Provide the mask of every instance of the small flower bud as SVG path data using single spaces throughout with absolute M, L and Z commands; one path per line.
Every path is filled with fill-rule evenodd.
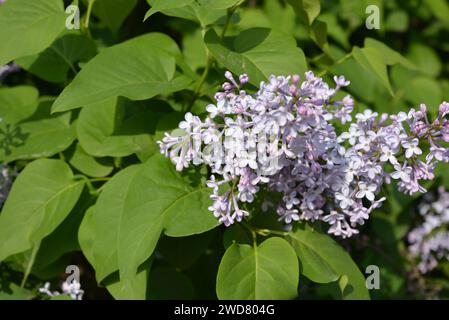
M 298 74 L 294 74 L 292 77 L 292 83 L 296 85 L 298 84 L 300 80 L 300 76 Z
M 233 89 L 233 86 L 228 82 L 224 82 L 222 86 L 225 91 L 229 91 Z
M 417 121 L 413 126 L 413 132 L 417 134 L 418 136 L 422 136 L 428 127 L 426 123 L 422 121 Z
M 427 106 L 424 104 L 420 104 L 420 110 L 424 115 L 427 111 Z
M 445 101 L 444 102 L 440 104 L 439 109 L 439 115 L 440 117 L 444 117 L 445 115 L 449 113 L 449 103 Z
M 291 85 L 290 87 L 289 85 L 289 93 L 293 95 L 296 95 L 297 91 L 297 87 L 295 85 Z
M 243 74 L 239 76 L 239 80 L 241 85 L 246 84 L 249 80 L 249 78 L 247 74 Z

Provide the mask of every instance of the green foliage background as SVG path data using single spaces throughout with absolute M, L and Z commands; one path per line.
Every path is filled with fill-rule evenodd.
M 76 263 L 81 269 L 81 280 L 87 299 L 168 299 L 172 298 L 233 299 L 287 299 L 448 298 L 449 266 L 447 261 L 425 278 L 416 273 L 416 263 L 408 257 L 404 237 L 416 219 L 414 205 L 420 196 L 409 198 L 397 194 L 393 188 L 385 190 L 389 200 L 361 230 L 361 235 L 346 241 L 332 239 L 320 225 L 299 224 L 295 230 L 286 234 L 272 217 L 253 211 L 254 217 L 247 225 L 237 225 L 227 229 L 219 225 L 208 210 L 210 190 L 204 185 L 205 167 L 178 174 L 169 160 L 160 156 L 156 141 L 175 127 L 186 111 L 202 114 L 223 80 L 224 71 L 229 70 L 236 74 L 247 73 L 254 87 L 271 74 L 286 75 L 312 70 L 330 82 L 334 74 L 343 75 L 352 82 L 347 90 L 357 100 L 356 111 L 371 108 L 379 112 L 397 112 L 425 102 L 433 114 L 437 113 L 439 102 L 449 99 L 449 4 L 443 0 L 245 0 L 86 0 L 73 2 L 58 0 L 8 0 L 0 9 L 0 66 L 14 60 L 23 70 L 9 76 L 0 87 L 0 160 L 21 171 L 0 214 L 0 299 L 29 299 L 37 296 L 37 288 L 48 280 L 56 288 L 64 277 L 65 266 Z M 66 30 L 64 8 L 71 4 L 79 5 L 81 12 L 81 30 Z M 365 268 L 372 263 L 380 268 L 380 289 L 368 291 L 365 285 Z M 380 10 L 380 30 L 368 30 L 365 26 L 367 6 L 375 4 Z M 449 185 L 448 169 L 441 167 L 434 185 Z

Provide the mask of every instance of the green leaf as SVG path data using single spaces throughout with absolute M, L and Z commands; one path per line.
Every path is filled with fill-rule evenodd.
M 157 267 L 151 270 L 149 278 L 149 299 L 156 300 L 165 300 L 174 299 L 178 300 L 193 299 L 194 297 L 195 290 L 190 279 L 182 273 L 172 268 Z
M 434 16 L 443 21 L 447 21 L 447 17 L 449 16 L 449 4 L 444 0 L 428 0 L 424 2 L 430 9 L 434 15 Z
M 30 249 L 55 230 L 71 211 L 78 199 L 84 186 L 84 182 L 74 180 L 73 175 L 68 165 L 61 160 L 39 159 L 26 166 L 14 183 L 11 191 L 0 215 L 0 261 L 14 254 Z
M 390 31 L 399 32 L 406 32 L 409 26 L 409 17 L 406 11 L 400 10 L 395 10 L 389 14 L 386 21 L 385 22 L 384 27 L 385 25 L 386 30 Z
M 383 43 L 374 39 L 370 38 L 365 38 L 364 44 L 366 48 L 374 48 L 380 53 L 384 60 L 386 65 L 391 65 L 400 64 L 407 68 L 412 70 L 416 70 L 417 68 L 413 63 L 396 51 L 392 49 Z
M 64 150 L 72 144 L 75 139 L 74 127 L 70 123 L 70 113 L 63 113 L 56 116 L 51 116 L 50 113 L 51 104 L 55 101 L 51 98 L 42 98 L 40 103 L 34 114 L 29 118 L 14 125 L 6 123 L 0 123 L 0 159 L 9 162 L 19 159 L 33 159 L 41 157 L 48 157 Z
M 320 2 L 320 0 L 287 0 L 287 1 L 295 10 L 295 11 L 299 17 L 305 24 L 312 25 L 313 22 L 319 14 L 321 9 Z
M 440 81 L 441 86 L 443 91 L 443 100 L 449 101 L 449 80 L 444 79 Z
M 134 153 L 152 149 L 156 151 L 157 146 L 152 136 L 158 116 L 147 106 L 134 105 L 120 98 L 111 98 L 82 109 L 80 113 L 77 125 L 77 133 L 80 144 L 85 151 L 92 156 L 101 157 L 109 156 L 118 157 L 128 156 Z
M 207 48 L 204 43 L 201 30 L 196 28 L 194 32 L 186 33 L 183 38 L 182 41 L 183 52 L 186 63 L 194 70 L 196 70 L 201 67 L 205 67 L 207 60 Z
M 122 96 L 134 100 L 145 100 L 160 94 L 166 94 L 184 89 L 192 82 L 182 75 L 175 78 L 175 55 L 179 55 L 179 49 L 174 41 L 166 35 L 158 33 L 149 33 L 103 50 L 85 65 L 69 86 L 67 86 L 55 102 L 52 111 L 57 112 L 68 110 L 100 102 L 107 99 Z
M 94 178 L 104 177 L 108 175 L 112 172 L 113 168 L 113 163 L 111 159 L 99 158 L 95 158 L 86 153 L 86 152 L 78 142 L 74 148 L 73 152 L 68 158 L 69 163 L 75 168 L 84 174 Z
M 83 253 L 83 254 L 94 268 L 96 273 L 97 282 L 100 282 L 100 278 L 102 279 L 113 272 L 115 270 L 108 271 L 100 277 L 98 271 L 102 266 L 97 263 L 97 258 L 94 252 L 95 241 L 94 240 L 95 236 L 94 231 L 93 217 L 94 209 L 95 205 L 93 205 L 87 209 L 84 215 L 78 230 L 78 242 Z M 103 266 L 107 268 L 107 264 Z M 104 249 L 106 250 L 106 246 Z
M 0 287 L 0 300 L 30 300 L 34 298 L 36 294 L 33 292 L 24 288 L 22 288 L 17 285 L 13 283 L 9 283 L 7 287 L 3 284 Z M 2 279 L 2 283 L 5 280 L 3 279 Z
M 375 76 L 380 83 L 385 87 L 392 96 L 394 95 L 393 89 L 392 89 L 387 70 L 387 64 L 384 59 L 381 53 L 377 49 L 370 47 L 361 48 L 354 46 L 352 52 L 353 56 L 358 63 Z
M 387 91 L 372 74 L 372 72 L 360 65 L 355 59 L 351 57 L 343 62 L 344 63 L 334 65 L 331 69 L 332 74 L 344 75 L 347 79 L 351 81 L 351 85 L 347 88 L 349 92 L 357 96 L 363 97 L 365 102 L 369 102 L 373 103 L 376 99 L 375 93 L 380 91 L 384 95 L 388 95 Z M 338 50 L 334 50 L 334 55 L 339 56 L 340 52 Z M 342 58 L 345 54 L 343 51 L 341 55 Z
M 204 28 L 209 25 L 217 22 L 222 17 L 226 16 L 226 11 L 225 9 L 233 6 L 242 1 L 240 0 L 180 0 L 176 1 L 170 0 L 146 0 L 153 7 L 146 13 L 145 20 L 155 13 L 157 12 L 161 12 L 169 16 L 172 16 L 190 20 L 197 22 Z
M 252 239 L 250 234 L 249 233 L 243 226 L 239 224 L 234 225 L 227 228 L 226 229 L 223 235 L 223 245 L 226 249 L 230 247 L 233 243 L 246 244 L 250 244 L 252 243 Z
M 212 10 L 225 9 L 230 8 L 238 5 L 244 2 L 244 0 L 196 0 L 199 4 L 207 9 L 214 9 Z
M 33 267 L 32 274 L 37 269 L 42 270 L 56 262 L 65 254 L 80 249 L 78 242 L 78 229 L 86 211 L 91 204 L 95 200 L 90 194 L 86 187 L 81 194 L 79 200 L 66 218 L 53 232 L 42 240 Z M 66 270 L 64 265 L 64 269 L 59 269 L 57 274 L 60 274 L 62 270 Z
M 281 238 L 275 237 L 266 240 L 259 246 L 253 246 L 234 243 L 227 250 L 222 259 L 217 276 L 217 285 L 216 289 L 218 298 L 223 299 L 237 300 L 244 299 L 294 299 L 297 295 L 297 290 L 299 279 L 299 272 L 298 261 L 294 251 L 287 241 Z
M 83 236 L 81 242 L 91 251 L 89 260 L 95 268 L 98 282 L 115 270 L 120 269 L 120 280 L 126 281 L 132 278 L 136 273 L 137 269 L 152 253 L 162 232 L 169 236 L 175 237 L 186 236 L 204 232 L 217 226 L 218 222 L 208 210 L 210 190 L 205 187 L 195 187 L 176 172 L 172 163 L 160 155 L 154 155 L 145 164 L 131 166 L 119 172 L 105 186 L 93 210 L 93 214 L 82 225 L 81 229 L 90 231 L 80 232 Z M 95 239 L 89 248 L 88 235 L 91 231 L 95 234 Z
M 9 88 L 5 87 L 0 89 L 0 118 L 2 118 L 2 122 L 5 122 L 10 124 L 14 124 L 31 116 L 35 111 L 38 105 L 38 101 L 39 93 L 36 88 L 29 86 L 18 86 Z
M 375 80 L 386 89 L 387 89 L 391 96 L 395 96 L 390 82 L 387 66 L 399 64 L 411 70 L 416 70 L 416 66 L 411 62 L 400 54 L 379 41 L 368 38 L 365 41 L 365 48 L 353 47 L 352 54 L 356 62 L 372 75 Z M 362 81 L 367 81 L 366 77 L 362 77 L 358 76 L 364 80 Z M 372 99 L 371 97 L 367 97 L 366 99 Z M 373 95 L 372 91 L 370 95 Z
M 318 47 L 329 56 L 331 56 L 331 53 L 329 49 L 328 38 L 327 40 L 328 28 L 327 23 L 316 19 L 320 13 L 321 8 L 319 0 L 286 0 L 293 8 L 305 28 L 305 30 L 309 36 Z M 297 31 L 294 33 L 297 34 Z
M 205 34 L 205 41 L 207 46 L 215 58 L 228 69 L 236 74 L 247 73 L 250 78 L 250 82 L 258 86 L 261 81 L 266 81 L 270 75 L 280 75 L 287 74 L 302 73 L 307 70 L 307 65 L 304 54 L 301 49 L 296 46 L 296 42 L 294 38 L 278 31 L 262 28 L 254 28 L 241 32 L 238 36 L 225 39 L 225 42 L 221 41 L 215 31 L 211 29 Z
M 109 284 L 107 280 L 105 285 L 107 289 L 116 300 L 146 300 L 147 287 L 149 272 L 148 268 L 145 268 L 137 273 L 133 278 L 127 281 L 122 281 L 118 280 Z
M 437 115 L 439 105 L 443 99 L 442 98 L 443 93 L 440 85 L 438 81 L 430 77 L 420 76 L 416 76 L 409 80 L 404 86 L 404 97 L 414 105 L 419 106 L 419 104 L 424 103 L 428 106 L 430 111 L 434 111 L 434 115 Z
M 96 0 L 93 6 L 93 14 L 99 18 L 111 31 L 116 32 L 119 30 L 125 20 L 137 4 L 137 0 Z
M 47 81 L 57 83 L 66 81 L 69 70 L 76 74 L 75 62 L 82 61 L 86 61 L 96 55 L 96 44 L 86 36 L 79 33 L 70 32 L 72 33 L 67 33 L 57 39 L 51 46 L 41 53 L 16 59 L 16 63 L 26 70 Z
M 17 58 L 29 55 L 36 54 L 50 46 L 59 34 L 64 30 L 66 17 L 62 0 L 15 0 L 6 2 L 0 8 L 0 41 L 2 48 L 0 52 L 0 65 L 3 65 Z
M 431 76 L 436 77 L 441 73 L 442 69 L 442 64 L 439 57 L 435 51 L 431 47 L 423 45 L 416 43 L 411 46 L 409 51 L 407 57 L 416 64 L 420 71 Z
M 298 257 L 301 263 L 302 274 L 311 280 L 318 283 L 326 283 L 334 281 L 345 275 L 348 281 L 343 294 L 344 299 L 369 299 L 369 293 L 365 285 L 365 278 L 347 252 L 338 245 L 330 236 L 308 229 L 302 229 L 298 228 L 288 235 L 288 239 L 295 250 Z
M 308 31 L 311 38 L 318 46 L 324 52 L 330 56 L 331 56 L 327 37 L 328 29 L 326 23 L 323 22 L 319 20 L 315 20 L 312 26 L 308 28 Z
M 118 229 L 121 219 L 121 214 L 123 210 L 123 203 L 126 197 L 127 190 L 130 186 L 132 179 L 139 171 L 141 165 L 134 165 L 120 171 L 106 184 L 97 202 L 99 210 L 94 206 L 87 211 L 81 224 L 78 235 L 79 242 L 83 253 L 95 270 L 96 278 L 98 283 L 102 282 L 104 279 L 118 269 L 117 251 L 118 241 Z M 133 281 L 128 279 L 130 283 Z
M 165 10 L 180 8 L 191 4 L 194 0 L 154 0 L 150 2 L 151 6 L 151 8 L 146 14 L 144 18 L 144 21 L 154 14 Z
M 240 12 L 241 20 L 238 25 L 244 30 L 253 27 L 268 27 L 282 31 L 287 34 L 294 35 L 297 29 L 296 16 L 294 9 L 290 6 L 285 6 L 281 1 L 265 1 L 263 5 L 263 9 L 253 9 L 246 11 Z M 266 23 L 265 20 L 269 20 Z M 249 24 L 253 25 L 248 26 Z
M 327 32 L 330 37 L 331 37 L 344 47 L 345 49 L 350 48 L 349 39 L 348 40 L 347 30 L 340 25 L 337 16 L 331 12 L 327 12 L 320 15 L 320 20 L 327 25 Z
M 159 242 L 157 248 L 158 253 L 169 263 L 178 270 L 184 270 L 188 268 L 203 254 L 209 246 L 214 236 L 216 235 L 215 230 L 197 235 L 185 237 L 162 237 Z

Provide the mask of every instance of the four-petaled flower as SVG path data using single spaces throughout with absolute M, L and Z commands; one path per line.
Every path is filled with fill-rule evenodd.
M 402 146 L 406 149 L 405 154 L 406 158 L 410 158 L 414 156 L 415 155 L 420 155 L 422 154 L 422 150 L 418 147 L 419 143 L 419 140 L 416 138 L 410 141 L 404 141 L 402 142 Z

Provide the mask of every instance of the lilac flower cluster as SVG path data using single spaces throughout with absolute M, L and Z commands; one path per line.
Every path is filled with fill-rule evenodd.
M 39 288 L 39 292 L 46 295 L 50 297 L 53 297 L 63 295 L 69 295 L 72 299 L 73 300 L 82 300 L 82 298 L 84 294 L 84 290 L 81 289 L 81 284 L 75 280 L 74 280 L 70 283 L 64 281 L 61 286 L 62 292 L 56 291 L 51 291 L 50 288 L 50 283 L 46 282 L 42 288 Z
M 445 191 L 443 187 L 439 187 L 437 197 L 432 193 L 428 193 L 423 197 L 423 201 L 419 205 L 418 210 L 423 219 L 422 223 L 408 233 L 409 251 L 412 257 L 419 260 L 418 268 L 421 273 L 426 273 L 437 267 L 439 261 L 444 259 L 449 261 L 449 193 Z
M 311 72 L 306 72 L 304 81 L 300 82 L 300 76 L 271 76 L 268 82 L 262 82 L 256 94 L 248 94 L 242 87 L 248 80 L 248 76 L 244 74 L 236 81 L 230 72 L 225 73 L 228 82 L 223 83 L 224 91 L 215 94 L 216 104 L 207 105 L 208 115 L 204 121 L 188 112 L 173 134 L 166 134 L 160 144 L 161 152 L 172 159 L 178 171 L 193 165 L 207 164 L 213 174 L 207 184 L 213 189 L 211 211 L 224 224 L 228 226 L 250 215 L 244 204 L 253 202 L 257 193 L 263 190 L 280 194 L 280 200 L 276 203 L 265 201 L 263 207 L 275 206 L 279 219 L 288 224 L 298 220 L 323 221 L 330 225 L 328 233 L 345 238 L 358 233 L 357 226 L 363 225 L 373 210 L 381 205 L 385 198 L 377 197 L 383 185 L 395 180 L 400 191 L 409 194 L 425 191 L 420 181 L 434 179 L 433 170 L 437 161 L 449 162 L 449 150 L 442 146 L 443 141 L 449 142 L 449 121 L 444 118 L 449 112 L 449 103 L 442 102 L 438 118 L 432 124 L 428 121 L 425 104 L 418 109 L 389 116 L 367 110 L 352 117 L 354 101 L 348 94 L 340 100 L 335 98 L 338 91 L 350 83 L 342 76 L 334 77 L 335 87 L 331 88 L 328 84 Z M 335 126 L 349 126 L 348 131 L 338 134 Z M 430 144 L 430 152 L 424 158 L 422 145 Z

